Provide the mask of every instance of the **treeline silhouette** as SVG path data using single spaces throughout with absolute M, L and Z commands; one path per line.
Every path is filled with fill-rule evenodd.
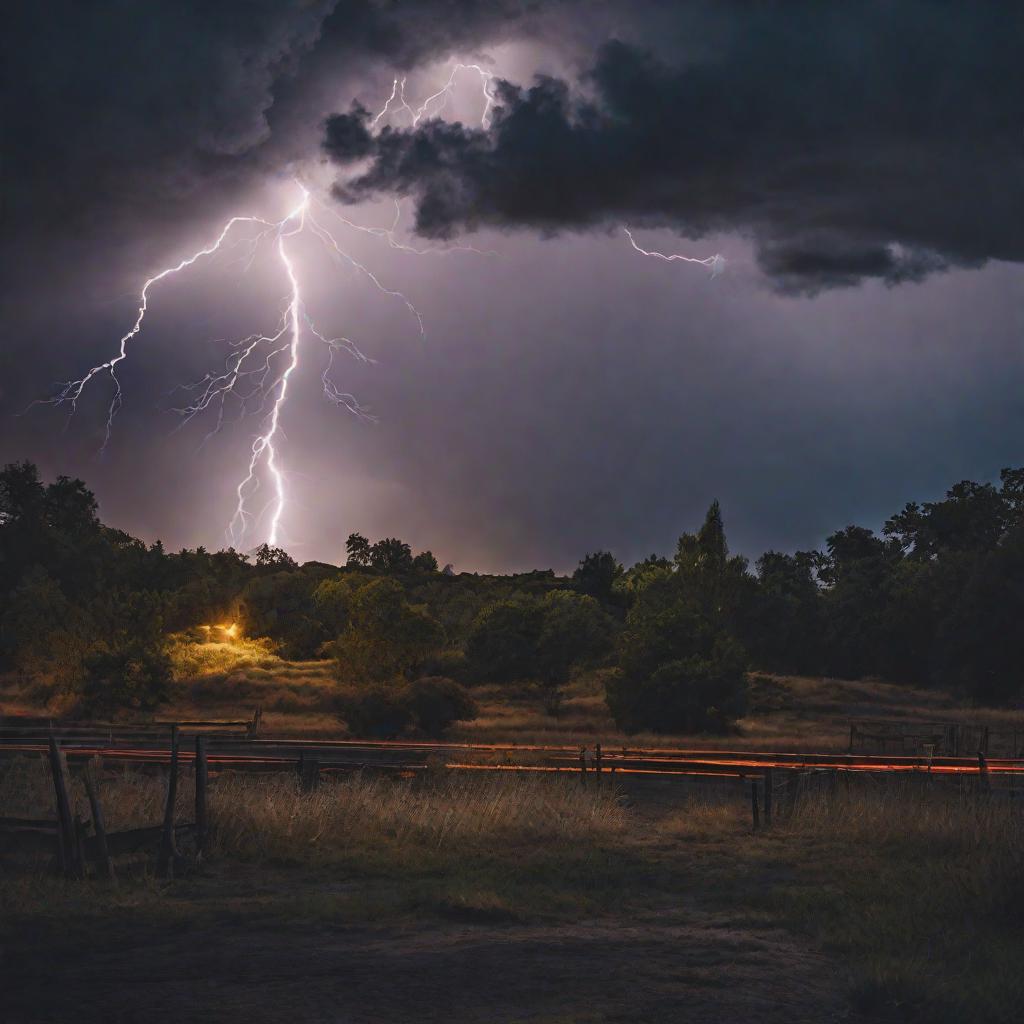
M 853 525 L 828 537 L 824 551 L 765 553 L 754 563 L 730 554 L 717 501 L 696 533 L 683 533 L 672 557 L 651 556 L 626 570 L 610 552 L 588 553 L 570 579 L 545 571 L 503 577 L 441 571 L 430 551 L 416 555 L 399 539 L 348 538 L 346 566 L 295 562 L 285 551 L 264 545 L 248 556 L 233 550 L 167 552 L 100 523 L 95 498 L 82 481 L 63 477 L 45 484 L 34 465 L 23 461 L 0 470 L 0 668 L 38 682 L 43 691 L 74 693 L 89 711 L 153 708 L 172 695 L 174 682 L 165 637 L 205 624 L 238 621 L 247 636 L 269 636 L 285 658 L 333 657 L 345 685 L 386 686 L 430 679 L 415 692 L 444 692 L 457 704 L 464 699 L 450 687 L 526 680 L 538 685 L 551 712 L 557 712 L 559 689 L 575 672 L 601 667 L 610 709 L 624 730 L 688 731 L 724 728 L 743 711 L 746 671 L 864 677 L 948 688 L 977 703 L 1007 704 L 1022 693 L 1024 586 L 1024 470 L 1003 470 L 999 485 L 960 482 L 940 501 L 907 505 L 877 532 Z M 350 695 L 351 715 L 364 712 Z

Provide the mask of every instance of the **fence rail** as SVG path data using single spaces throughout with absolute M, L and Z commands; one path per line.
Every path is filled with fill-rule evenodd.
M 848 753 L 856 755 L 904 755 L 962 757 L 975 756 L 979 751 L 987 756 L 1014 759 L 1024 758 L 1024 730 L 992 728 L 986 725 L 954 722 L 918 722 L 871 720 L 851 721 Z

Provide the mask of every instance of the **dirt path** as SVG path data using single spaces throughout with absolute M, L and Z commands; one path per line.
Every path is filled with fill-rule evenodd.
M 2 960 L 4 1020 L 11 1024 L 105 1021 L 109 1024 L 179 1024 L 192 1020 L 246 1024 L 404 1024 L 408 1022 L 459 1024 L 626 1022 L 689 1024 L 822 1024 L 849 1019 L 836 966 L 806 950 L 784 933 L 750 930 L 696 912 L 671 922 L 662 917 L 624 924 L 608 920 L 582 925 L 464 925 L 446 922 L 403 929 L 262 927 L 224 923 L 213 929 L 154 933 L 138 926 L 95 937 L 86 948 L 60 949 L 55 962 L 31 937 L 4 946 Z

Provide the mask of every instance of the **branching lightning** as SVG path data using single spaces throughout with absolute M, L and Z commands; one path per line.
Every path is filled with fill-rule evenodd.
M 107 448 L 123 398 L 118 369 L 145 323 L 152 286 L 232 247 L 239 226 L 250 225 L 258 229 L 240 241 L 249 248 L 245 263 L 247 270 L 265 244 L 271 244 L 287 285 L 280 319 L 272 330 L 256 332 L 234 342 L 222 368 L 175 390 L 188 395 L 187 403 L 175 409 L 183 427 L 201 414 L 216 410 L 216 418 L 203 443 L 219 432 L 225 421 L 229 401 L 238 405 L 240 417 L 252 412 L 264 414 L 259 433 L 253 439 L 244 471 L 235 490 L 236 506 L 227 528 L 228 542 L 242 547 L 250 530 L 267 516 L 266 541 L 273 545 L 280 541 L 287 500 L 286 478 L 280 462 L 281 421 L 292 378 L 300 364 L 302 338 L 309 336 L 327 348 L 327 358 L 321 377 L 324 397 L 363 420 L 375 420 L 368 410 L 333 380 L 335 355 L 343 353 L 363 363 L 373 363 L 348 337 L 330 337 L 318 328 L 304 305 L 300 273 L 288 245 L 297 236 L 307 232 L 324 246 L 332 260 L 348 265 L 386 297 L 405 303 L 421 337 L 426 337 L 422 314 L 404 294 L 387 286 L 374 272 L 349 252 L 316 214 L 324 211 L 344 227 L 383 240 L 391 249 L 415 255 L 484 252 L 471 246 L 420 249 L 397 239 L 401 208 L 396 199 L 394 221 L 388 228 L 356 224 L 331 206 L 316 199 L 305 185 L 296 182 L 301 198 L 282 220 L 272 221 L 256 216 L 236 216 L 228 220 L 211 243 L 146 279 L 139 294 L 139 308 L 132 327 L 120 339 L 115 356 L 90 368 L 80 379 L 60 383 L 52 396 L 42 403 L 69 406 L 72 416 L 84 391 L 97 376 L 108 374 L 113 386 L 101 452 Z M 478 65 L 455 64 L 445 84 L 414 109 L 405 98 L 405 80 L 394 80 L 392 93 L 372 122 L 375 128 L 390 113 L 406 111 L 414 127 L 425 117 L 437 117 L 446 107 L 460 72 L 473 71 L 481 79 L 484 101 L 482 124 L 488 126 L 493 102 L 493 75 Z M 262 479 L 269 479 L 273 494 L 262 507 L 255 506 Z
M 217 433 L 223 425 L 229 399 L 239 404 L 241 413 L 264 412 L 261 430 L 254 438 L 244 472 L 236 488 L 236 506 L 226 532 L 230 543 L 242 546 L 252 525 L 268 514 L 266 541 L 273 545 L 280 541 L 287 496 L 285 475 L 280 463 L 281 419 L 292 377 L 299 365 L 302 339 L 307 335 L 325 345 L 328 358 L 321 377 L 324 397 L 364 420 L 375 419 L 352 394 L 339 387 L 332 377 L 335 355 L 342 352 L 364 363 L 373 363 L 348 337 L 330 337 L 317 327 L 305 308 L 299 272 L 288 246 L 291 240 L 306 231 L 321 242 L 333 259 L 345 262 L 387 297 L 396 298 L 406 305 L 422 338 L 425 334 L 423 317 L 406 295 L 386 286 L 375 273 L 346 250 L 335 235 L 313 215 L 314 198 L 306 187 L 298 182 L 299 202 L 277 223 L 255 216 L 235 216 L 225 223 L 214 241 L 146 280 L 141 291 L 137 316 L 130 330 L 120 340 L 115 357 L 91 368 L 81 379 L 62 383 L 47 404 L 67 404 L 73 413 L 85 389 L 98 374 L 108 373 L 115 389 L 109 405 L 102 451 L 110 442 L 114 421 L 123 401 L 117 366 L 128 357 L 131 342 L 141 331 L 149 306 L 150 291 L 155 284 L 227 249 L 231 233 L 240 225 L 255 225 L 260 230 L 243 240 L 251 248 L 246 262 L 250 265 L 262 243 L 271 242 L 288 288 L 281 317 L 273 330 L 254 333 L 233 343 L 223 368 L 179 389 L 189 394 L 188 403 L 176 409 L 184 426 L 200 414 L 216 408 L 216 419 L 205 440 Z M 347 227 L 387 240 L 391 248 L 420 252 L 395 240 L 397 222 L 387 229 L 362 226 L 338 214 L 338 219 Z M 271 499 L 260 509 L 253 508 L 263 475 L 272 485 Z
M 424 317 L 404 294 L 385 285 L 366 265 L 350 254 L 313 211 L 324 211 L 344 227 L 385 241 L 391 249 L 419 256 L 462 252 L 494 255 L 470 246 L 419 249 L 396 238 L 402 208 L 396 199 L 393 225 L 387 228 L 359 225 L 316 197 L 298 180 L 299 202 L 278 222 L 250 215 L 230 217 L 212 242 L 145 280 L 139 294 L 139 306 L 132 327 L 120 338 L 115 356 L 90 368 L 81 378 L 60 383 L 52 396 L 34 404 L 68 405 L 72 416 L 87 386 L 98 376 L 108 374 L 114 390 L 108 407 L 102 451 L 108 447 L 123 395 L 117 367 L 127 359 L 132 343 L 142 330 L 153 286 L 239 244 L 247 245 L 246 270 L 266 243 L 272 245 L 287 285 L 280 318 L 272 330 L 257 332 L 231 343 L 231 350 L 221 369 L 174 390 L 188 393 L 188 403 L 175 409 L 183 427 L 201 414 L 216 409 L 216 418 L 203 443 L 219 432 L 224 423 L 230 400 L 238 406 L 240 417 L 252 412 L 263 414 L 260 431 L 253 439 L 245 469 L 235 490 L 236 504 L 226 532 L 230 544 L 243 547 L 249 531 L 269 515 L 266 539 L 271 546 L 280 542 L 287 501 L 286 478 L 279 459 L 282 417 L 292 378 L 299 366 L 303 336 L 309 336 L 327 348 L 327 361 L 322 373 L 323 396 L 367 422 L 376 419 L 350 393 L 341 389 L 332 378 L 335 355 L 342 352 L 363 363 L 374 363 L 348 337 L 328 337 L 315 324 L 305 307 L 299 272 L 288 243 L 307 231 L 324 246 L 332 260 L 349 265 L 386 297 L 403 302 L 425 338 Z M 406 100 L 406 79 L 394 79 L 391 94 L 370 123 L 376 130 L 386 118 L 405 113 L 414 128 L 426 117 L 437 117 L 446 109 L 460 72 L 474 72 L 480 80 L 484 100 L 480 126 L 489 128 L 495 99 L 493 74 L 476 64 L 456 63 L 444 85 L 415 108 Z M 622 228 L 636 252 L 667 261 L 683 261 L 708 266 L 715 277 L 725 266 L 720 254 L 704 259 L 643 249 L 627 227 Z M 273 493 L 261 509 L 254 507 L 262 478 L 269 478 Z M 243 224 L 258 229 L 239 241 L 228 241 Z

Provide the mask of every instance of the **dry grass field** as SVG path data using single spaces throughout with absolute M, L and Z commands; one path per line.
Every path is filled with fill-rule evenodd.
M 783 794 L 773 828 L 752 831 L 747 791 L 737 784 L 581 787 L 577 777 L 449 774 L 438 767 L 415 779 L 352 774 L 303 793 L 293 776 L 216 775 L 209 790 L 214 841 L 207 860 L 170 883 L 155 879 L 151 858 L 120 861 L 118 886 L 55 880 L 44 862 L 0 857 L 0 947 L 9 977 L 7 1020 L 82 1020 L 84 998 L 109 1020 L 178 1021 L 197 1012 L 209 1021 L 352 1020 L 597 1022 L 626 1021 L 1010 1021 L 1023 1001 L 1024 811 L 1019 802 L 913 777 L 902 782 L 854 778 L 849 786 L 805 791 L 793 806 Z M 557 718 L 531 688 L 477 687 L 480 716 L 451 730 L 456 740 L 714 746 L 830 751 L 845 749 L 849 718 L 968 721 L 1022 728 L 1024 715 L 957 708 L 950 696 L 872 682 L 757 676 L 752 679 L 750 710 L 737 733 L 724 737 L 621 737 L 606 714 L 599 673 L 571 682 Z M 262 644 L 200 645 L 175 652 L 180 678 L 175 705 L 160 717 L 238 718 L 261 706 L 267 733 L 344 735 L 332 705 L 333 665 L 283 662 Z M 99 776 L 109 830 L 160 822 L 165 784 L 159 775 L 108 767 Z M 44 764 L 22 759 L 0 765 L 0 816 L 52 816 L 52 793 Z M 40 711 L 38 692 L 9 680 L 0 701 L 6 711 Z M 180 819 L 191 818 L 192 781 L 186 770 L 179 793 Z M 48 987 L 45 976 L 58 957 L 68 984 Z M 84 818 L 89 808 L 77 778 L 71 794 Z
M 581 675 L 565 686 L 558 716 L 547 713 L 545 696 L 535 687 L 483 685 L 471 689 L 480 709 L 476 720 L 455 724 L 448 736 L 459 742 L 563 743 L 569 745 L 598 741 L 606 745 L 716 747 L 726 745 L 734 749 L 829 752 L 846 750 L 850 720 L 880 719 L 908 722 L 963 722 L 1024 731 L 1024 710 L 1006 711 L 965 707 L 949 694 L 869 680 L 854 681 L 814 677 L 752 675 L 748 711 L 729 736 L 691 736 L 679 738 L 642 734 L 626 736 L 617 729 L 604 703 L 603 674 L 599 671 Z M 241 639 L 232 642 L 195 644 L 177 640 L 171 647 L 177 681 L 173 704 L 158 713 L 163 719 L 235 719 L 249 717 L 257 706 L 263 710 L 264 731 L 269 735 L 344 736 L 347 730 L 336 709 L 337 682 L 333 661 L 287 661 L 277 656 L 268 641 Z M 9 677 L 0 680 L 0 712 L 10 714 L 60 714 L 62 697 L 48 688 Z
M 208 862 L 173 882 L 158 882 L 147 859 L 120 863 L 120 885 L 60 882 L 47 875 L 44 863 L 4 864 L 0 892 L 5 953 L 15 981 L 11 1006 L 31 1008 L 40 998 L 53 1017 L 9 1019 L 65 1019 L 79 993 L 36 988 L 40 966 L 59 954 L 86 988 L 109 1002 L 123 1019 L 173 1020 L 191 998 L 183 966 L 196 960 L 197 929 L 211 929 L 199 946 L 209 950 L 216 993 L 203 1013 L 215 1021 L 243 1011 L 255 1021 L 282 1019 L 299 983 L 305 986 L 311 1019 L 326 1019 L 331 987 L 323 977 L 356 959 L 361 974 L 351 1020 L 404 1019 L 612 1021 L 629 1019 L 628 1006 L 646 1007 L 647 1020 L 840 1020 L 1009 1021 L 1024 998 L 1024 980 L 1016 966 L 1024 952 L 1024 817 L 1019 806 L 913 780 L 894 788 L 859 779 L 851 788 L 810 790 L 768 830 L 752 831 L 742 790 L 726 786 L 698 797 L 651 801 L 566 778 L 467 776 L 436 771 L 419 780 L 346 777 L 304 794 L 293 777 L 219 775 L 210 788 L 215 840 Z M 159 822 L 164 787 L 160 777 L 116 769 L 100 778 L 111 829 Z M 49 782 L 41 762 L 9 763 L 0 779 L 0 804 L 8 814 L 35 815 L 49 810 Z M 464 1015 L 414 1014 L 418 997 L 446 988 L 463 992 Z M 540 985 L 535 1000 L 521 993 L 517 1016 L 504 978 Z M 245 945 L 264 967 L 261 975 L 224 959 Z M 410 971 L 406 993 L 387 992 L 387 973 Z M 609 978 L 627 986 L 634 974 L 643 980 L 644 992 L 609 989 Z M 187 772 L 179 797 L 186 818 L 191 791 Z M 88 806 L 76 780 L 72 795 L 84 815 Z M 153 1006 L 154 991 L 164 991 L 169 1004 Z M 487 1019 L 496 997 L 505 1015 Z

